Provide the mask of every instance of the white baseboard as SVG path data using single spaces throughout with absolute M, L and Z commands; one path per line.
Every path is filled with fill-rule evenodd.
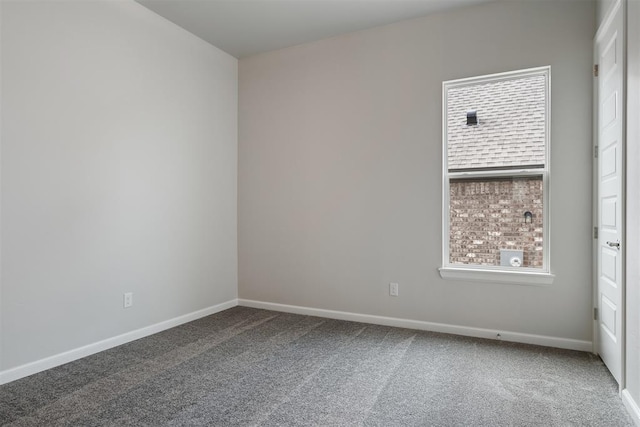
M 478 328 L 397 318 L 321 309 L 242 299 L 238 299 L 238 305 L 255 308 L 335 319 L 382 325 L 444 333 L 490 339 L 496 339 L 499 333 L 502 341 L 507 341 L 589 352 L 593 351 L 592 342 L 572 339 L 547 336 Z
M 238 305 L 238 300 L 234 299 L 229 301 L 209 307 L 148 326 L 110 338 L 74 349 L 33 362 L 0 372 L 0 384 L 5 384 L 18 379 L 58 366 L 62 365 L 87 356 L 151 335 L 212 314 L 234 307 Z
M 636 426 L 640 426 L 640 408 L 628 391 L 627 389 L 624 389 L 621 394 L 622 401 L 629 414 L 633 420 Z

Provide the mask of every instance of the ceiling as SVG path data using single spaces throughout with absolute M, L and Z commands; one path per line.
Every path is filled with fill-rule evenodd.
M 245 57 L 268 51 L 314 41 L 342 34 L 422 16 L 436 12 L 486 2 L 490 0 L 135 0 L 146 7 L 237 58 Z

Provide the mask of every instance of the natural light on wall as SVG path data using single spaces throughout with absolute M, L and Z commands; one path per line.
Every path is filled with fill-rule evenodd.
M 462 278 L 511 281 L 516 277 L 525 278 L 524 282 L 538 282 L 541 276 L 547 276 L 541 281 L 548 284 L 551 279 L 549 267 L 549 226 L 548 217 L 550 68 L 540 68 L 443 82 L 443 265 L 440 272 L 444 278 Z

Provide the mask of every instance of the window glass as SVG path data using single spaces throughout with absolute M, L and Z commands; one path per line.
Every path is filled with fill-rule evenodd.
M 533 177 L 482 178 L 478 179 L 451 179 L 450 184 L 450 264 L 471 264 L 489 266 L 501 266 L 543 268 L 543 181 L 541 176 Z
M 515 270 L 522 269 L 548 270 L 548 119 L 549 67 L 446 82 L 444 88 L 445 177 L 444 182 L 445 211 L 444 220 L 443 253 L 445 266 Z

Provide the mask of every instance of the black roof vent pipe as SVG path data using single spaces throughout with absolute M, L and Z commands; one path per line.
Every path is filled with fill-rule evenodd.
M 470 126 L 474 125 L 478 125 L 477 113 L 476 110 L 468 110 L 467 113 L 467 125 Z

